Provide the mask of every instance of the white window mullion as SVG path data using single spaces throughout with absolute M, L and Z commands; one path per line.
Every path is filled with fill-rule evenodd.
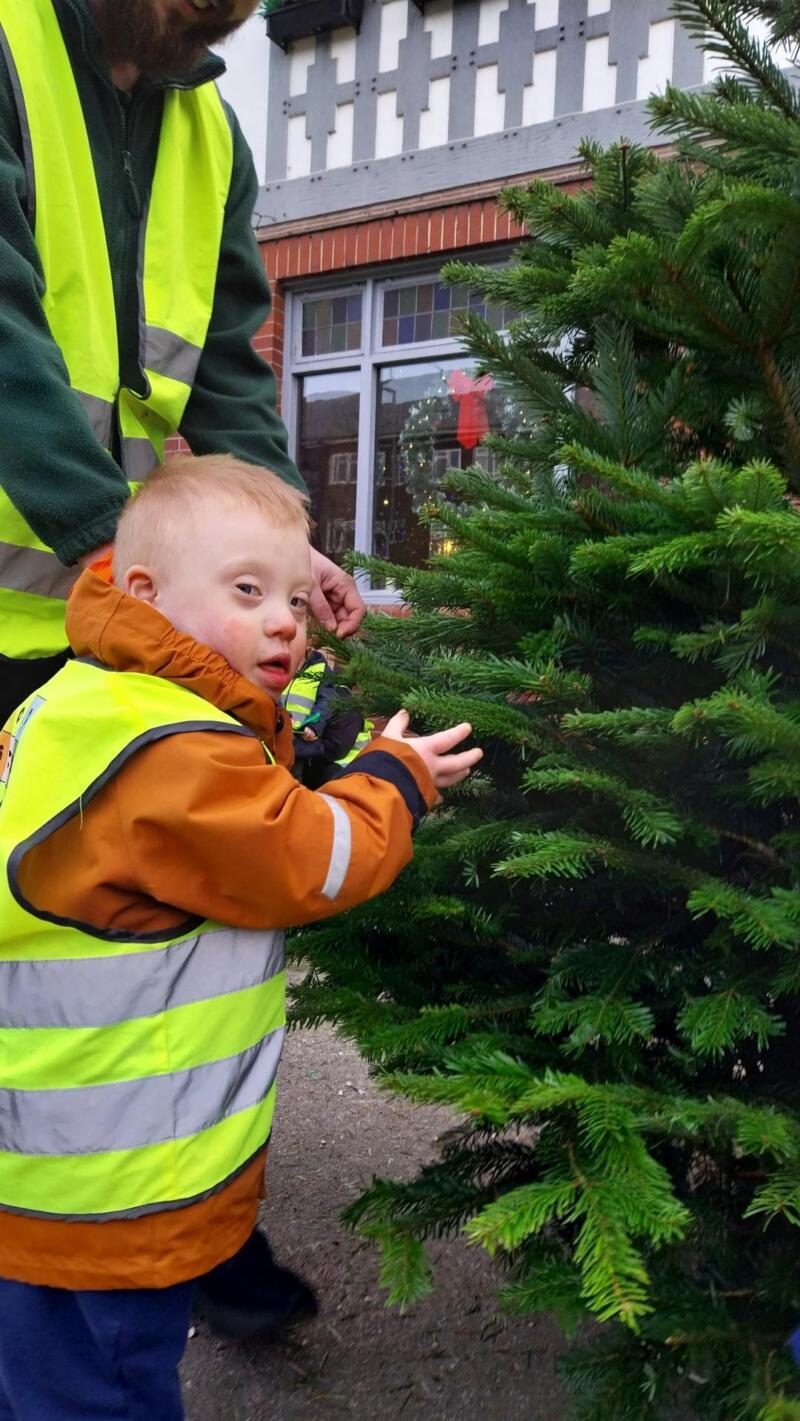
M 376 401 L 377 397 L 377 373 L 375 360 L 374 307 L 377 286 L 374 280 L 367 280 L 362 315 L 362 338 L 364 346 L 364 357 L 361 364 L 358 451 L 358 464 L 355 521 L 355 546 L 357 550 L 368 553 L 372 551 Z M 361 593 L 369 591 L 371 581 L 365 574 L 359 574 L 357 580 Z
M 280 413 L 288 434 L 288 445 L 290 457 L 296 461 L 298 443 L 296 390 L 297 384 L 294 374 L 295 356 L 297 345 L 297 327 L 299 316 L 300 304 L 290 292 L 286 297 L 283 377 L 281 388 L 281 406 Z

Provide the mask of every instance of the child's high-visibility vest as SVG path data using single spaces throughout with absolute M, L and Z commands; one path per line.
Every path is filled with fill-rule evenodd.
M 315 729 L 315 707 L 320 688 L 324 681 L 330 678 L 328 665 L 321 653 L 312 653 L 301 668 L 282 697 L 282 704 L 290 716 L 295 732 L 301 731 L 307 725 Z M 341 766 L 347 765 L 371 742 L 373 723 L 367 720 L 359 733 L 353 746 L 344 756 L 334 762 Z
M 163 737 L 200 730 L 241 736 L 252 733 L 233 718 L 183 687 L 151 675 L 113 672 L 89 662 L 71 661 L 13 715 L 0 736 L 0 1210 L 82 1221 L 142 1215 L 195 1203 L 220 1189 L 258 1154 L 269 1137 L 275 1099 L 275 1077 L 286 1027 L 283 933 L 246 931 L 188 917 L 180 932 L 137 934 L 56 918 L 26 900 L 18 880 L 25 851 L 83 812 L 90 800 L 139 749 Z

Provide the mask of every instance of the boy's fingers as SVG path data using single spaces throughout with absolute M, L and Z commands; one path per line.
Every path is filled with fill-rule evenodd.
M 472 728 L 469 723 L 462 723 L 427 737 L 430 748 L 436 754 L 445 754 L 467 737 L 471 732 Z
M 478 763 L 483 757 L 483 750 L 479 747 L 473 747 L 473 748 L 458 755 L 448 757 L 448 762 L 453 764 L 459 768 L 463 767 L 469 769 Z
M 482 757 L 482 751 L 475 749 L 458 755 L 451 755 L 443 757 L 439 760 L 433 772 L 436 785 L 440 788 L 447 788 L 465 778 L 469 775 L 474 767 Z
M 484 751 L 477 747 L 457 755 L 449 755 L 445 758 L 441 768 L 446 774 L 465 774 L 481 760 Z
M 409 720 L 409 715 L 406 710 L 400 709 L 387 723 L 383 733 L 391 737 L 402 738 L 408 726 Z
M 442 775 L 437 776 L 437 787 L 444 789 L 449 788 L 461 782 L 469 776 L 471 772 L 471 768 L 465 768 L 458 772 L 451 772 L 449 771 Z

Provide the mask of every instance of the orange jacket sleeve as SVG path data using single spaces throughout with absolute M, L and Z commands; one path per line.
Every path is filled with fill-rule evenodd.
M 379 737 L 335 779 L 316 792 L 300 785 L 284 767 L 266 764 L 258 742 L 234 735 L 188 732 L 152 744 L 133 758 L 113 779 L 120 830 L 132 884 L 154 900 L 240 928 L 283 928 L 327 918 L 386 890 L 412 856 L 411 833 L 417 821 L 438 795 L 423 760 L 407 745 Z

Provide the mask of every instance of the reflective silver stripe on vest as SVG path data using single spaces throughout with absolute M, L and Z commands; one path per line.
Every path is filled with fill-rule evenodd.
M 26 201 L 27 218 L 32 231 L 36 228 L 36 185 L 32 143 L 28 116 L 18 72 L 6 34 L 0 24 L 0 50 L 4 58 L 15 103 L 20 128 L 27 188 Z
M 187 341 L 169 330 L 152 325 L 147 325 L 144 330 L 144 369 L 157 372 L 189 386 L 193 385 L 197 369 L 202 352 L 202 348 Z
M 281 1026 L 238 1055 L 187 1070 L 164 1075 L 99 1086 L 32 1091 L 0 1090 L 0 1150 L 8 1153 L 38 1156 L 88 1155 L 117 1150 L 133 1150 L 197 1134 L 219 1122 L 262 1102 L 274 1082 L 286 1030 Z
M 315 698 L 308 697 L 293 691 L 287 698 L 285 703 L 287 708 L 295 709 L 295 707 L 313 710 L 316 703 Z
M 100 444 L 106 449 L 110 449 L 112 440 L 114 405 L 98 396 L 75 390 L 92 426 L 93 431 Z
M 327 876 L 321 891 L 323 896 L 332 901 L 336 899 L 343 885 L 350 863 L 352 847 L 352 834 L 349 814 L 342 804 L 328 795 L 321 794 L 318 796 L 326 802 L 332 813 L 334 821 L 334 836 Z
M 141 482 L 158 466 L 159 460 L 154 448 L 149 439 L 134 437 L 124 437 L 121 441 L 121 453 L 123 470 L 129 482 Z
M 344 756 L 334 763 L 344 766 L 350 763 L 371 743 L 372 737 L 370 733 L 366 731 L 360 732 L 352 749 Z
M 54 599 L 65 600 L 78 575 L 78 569 L 64 567 L 54 554 L 40 549 L 24 547 L 0 541 L 0 589 L 32 593 Z
M 0 1029 L 57 1028 L 99 1028 L 259 986 L 282 971 L 284 963 L 283 934 L 220 929 L 198 935 L 165 948 L 136 953 L 75 959 L 0 961 Z

